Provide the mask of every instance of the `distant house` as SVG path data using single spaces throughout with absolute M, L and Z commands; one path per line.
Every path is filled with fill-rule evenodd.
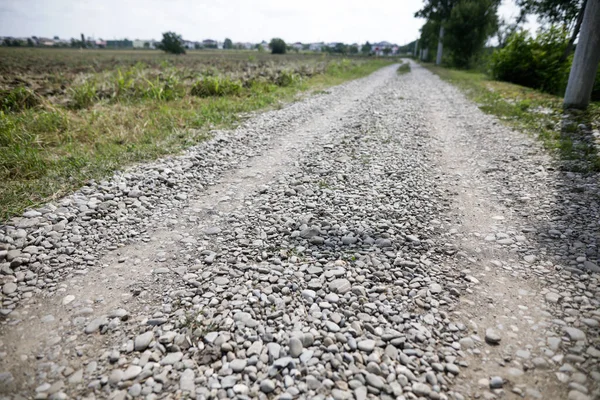
M 378 56 L 382 56 L 386 55 L 386 53 L 385 49 L 390 49 L 388 54 L 393 55 L 391 54 L 396 54 L 398 50 L 398 46 L 389 42 L 385 41 L 384 41 L 372 44 L 372 53 Z
M 218 48 L 218 42 L 214 40 L 210 39 L 206 39 L 202 41 L 202 47 L 207 48 Z
M 303 48 L 303 44 L 300 42 L 296 42 L 291 45 L 292 48 L 298 50 L 302 50 Z
M 311 43 L 309 46 L 309 50 L 311 51 L 320 52 L 324 46 L 324 43 L 322 42 L 318 42 L 320 43 Z
M 95 40 L 95 43 L 96 47 L 101 48 L 106 48 L 107 44 L 107 42 L 101 39 L 97 40 Z
M 253 44 L 249 42 L 238 42 L 234 44 L 234 48 L 248 50 L 250 50 L 254 48 L 254 44 Z
M 184 48 L 189 49 L 194 49 L 194 42 L 185 40 L 184 39 L 183 44 Z

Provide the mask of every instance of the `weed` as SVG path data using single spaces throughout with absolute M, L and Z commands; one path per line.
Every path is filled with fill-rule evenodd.
M 170 101 L 185 96 L 185 89 L 176 75 L 168 75 L 162 82 L 158 77 L 153 81 L 146 79 L 147 86 L 143 91 L 142 97 L 152 100 L 161 101 Z
M 322 180 L 320 182 L 319 180 L 318 186 L 319 184 L 319 188 L 324 189 L 329 189 L 330 187 L 330 186 L 326 181 Z
M 82 109 L 88 108 L 96 102 L 98 98 L 96 85 L 95 81 L 89 80 L 81 84 L 70 88 L 70 92 L 71 102 L 69 103 L 70 107 L 77 110 Z
M 400 76 L 401 75 L 411 72 L 411 68 L 409 63 L 408 62 L 404 62 L 397 68 L 397 72 Z
M 224 96 L 239 95 L 243 88 L 240 82 L 231 80 L 227 78 L 213 77 L 205 77 L 194 84 L 191 89 L 190 94 L 194 96 L 201 97 Z
M 121 69 L 118 69 L 116 74 L 114 78 L 114 89 L 113 93 L 115 98 L 123 98 L 128 96 L 133 88 L 134 84 L 133 79 L 133 70 L 126 70 L 124 74 Z
M 11 90 L 0 91 L 0 109 L 6 112 L 17 112 L 34 107 L 40 104 L 41 102 L 40 98 L 31 90 L 23 86 L 19 86 Z
M 293 85 L 293 84 L 299 80 L 299 76 L 289 71 L 284 70 L 280 72 L 275 81 L 278 86 L 280 86 L 284 87 Z

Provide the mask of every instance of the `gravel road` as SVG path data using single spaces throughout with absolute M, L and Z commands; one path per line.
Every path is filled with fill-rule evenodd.
M 0 335 L 0 398 L 68 399 L 194 398 L 201 399 L 555 399 L 600 399 L 600 251 L 600 176 L 567 172 L 531 138 L 509 129 L 468 101 L 459 91 L 412 62 L 412 73 L 399 76 L 395 65 L 282 108 L 252 117 L 235 131 L 215 132 L 215 138 L 178 156 L 130 168 L 103 182 L 92 182 L 73 195 L 25 214 L 0 228 L 0 272 L 2 295 Z

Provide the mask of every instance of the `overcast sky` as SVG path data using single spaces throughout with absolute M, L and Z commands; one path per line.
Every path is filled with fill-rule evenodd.
M 0 36 L 31 36 L 52 37 L 56 35 L 64 38 L 79 37 L 80 33 L 97 38 L 159 39 L 163 31 L 174 30 L 188 40 L 200 40 L 208 38 L 219 40 L 229 37 L 235 42 L 241 41 L 257 42 L 279 36 L 288 42 L 342 41 L 347 43 L 384 40 L 401 44 L 408 43 L 416 38 L 424 20 L 414 18 L 414 13 L 422 6 L 423 0 L 303 0 L 299 1 L 281 0 L 0 0 Z M 514 17 L 519 12 L 512 0 L 505 0 L 500 12 L 503 17 Z

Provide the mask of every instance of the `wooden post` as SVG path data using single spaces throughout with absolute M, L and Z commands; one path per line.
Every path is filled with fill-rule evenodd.
M 572 108 L 585 109 L 589 105 L 594 82 L 600 61 L 600 0 L 588 0 L 586 6 L 584 18 L 582 23 L 580 37 L 576 49 L 564 99 L 564 108 Z

